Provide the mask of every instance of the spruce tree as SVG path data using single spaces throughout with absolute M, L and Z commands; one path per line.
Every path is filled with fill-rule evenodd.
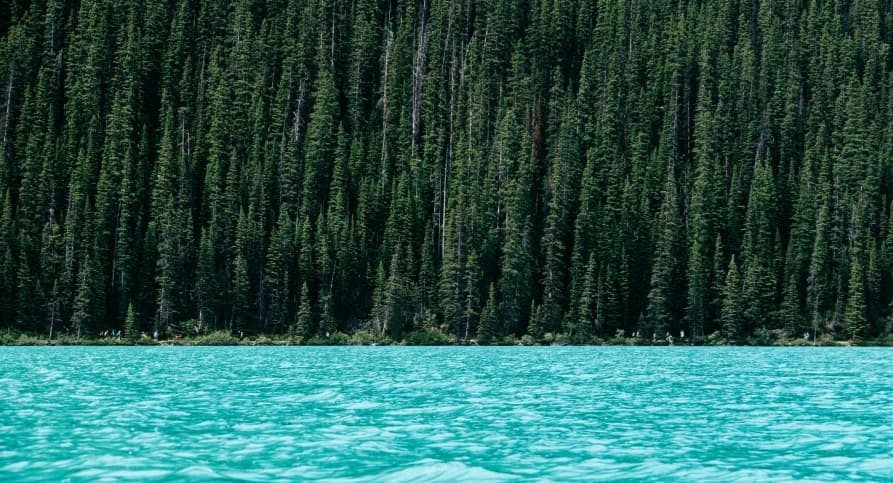
M 736 342 L 741 336 L 742 322 L 745 300 L 741 293 L 742 286 L 740 272 L 736 261 L 736 257 L 733 256 L 730 261 L 725 279 L 722 301 L 721 317 L 722 325 L 722 335 L 730 342 Z
M 489 344 L 495 340 L 498 335 L 498 331 L 500 327 L 498 319 L 498 311 L 495 285 L 491 283 L 489 289 L 489 293 L 487 301 L 482 311 L 477 330 L 477 343 L 485 345 Z
M 273 1 L 190 2 L 18 1 L 0 7 L 0 329 L 93 336 L 133 309 L 136 325 L 167 331 L 195 318 L 201 328 L 225 328 L 238 319 L 245 331 L 287 332 L 303 312 L 307 336 L 373 327 L 394 337 L 415 328 L 439 328 L 461 339 L 473 337 L 494 320 L 493 337 L 564 333 L 576 340 L 638 330 L 683 330 L 695 338 L 722 330 L 731 253 L 740 278 L 740 311 L 734 338 L 741 341 L 763 326 L 796 335 L 807 326 L 850 339 L 888 336 L 892 290 L 893 98 L 888 95 L 891 6 L 886 2 L 790 2 L 598 3 L 557 0 L 482 2 Z M 487 303 L 491 284 L 497 301 Z
M 123 324 L 124 328 L 123 331 L 126 338 L 132 342 L 138 340 L 139 336 L 139 330 L 134 311 L 133 303 L 128 304 L 127 313 Z
M 758 160 L 754 172 L 754 181 L 751 187 L 745 224 L 743 292 L 745 307 L 742 329 L 746 332 L 764 326 L 769 328 L 772 323 L 776 301 L 775 246 L 775 210 L 776 204 L 771 169 L 767 162 Z
M 305 341 L 311 337 L 313 333 L 313 318 L 312 307 L 310 298 L 309 289 L 306 282 L 301 286 L 300 296 L 300 300 L 293 328 L 293 335 Z
M 281 333 L 288 325 L 287 321 L 289 312 L 289 292 L 290 286 L 289 267 L 291 263 L 293 250 L 291 243 L 290 229 L 292 224 L 288 218 L 287 209 L 280 209 L 280 215 L 271 235 L 264 272 L 264 283 L 269 299 L 269 309 L 267 313 L 267 319 L 264 323 L 264 328 L 270 328 L 277 333 Z
M 865 274 L 863 266 L 859 256 L 854 253 L 850 266 L 851 267 L 849 276 L 847 305 L 843 322 L 844 331 L 850 338 L 854 342 L 861 339 L 867 327 L 867 312 L 865 298 L 864 278 Z
M 645 317 L 646 328 L 656 334 L 658 338 L 663 338 L 669 330 L 673 329 L 674 319 L 674 302 L 678 294 L 677 279 L 677 265 L 679 257 L 679 242 L 680 230 L 678 198 L 673 165 L 669 165 L 659 220 L 659 231 L 654 256 L 654 263 L 651 280 L 651 287 L 648 293 L 648 301 Z

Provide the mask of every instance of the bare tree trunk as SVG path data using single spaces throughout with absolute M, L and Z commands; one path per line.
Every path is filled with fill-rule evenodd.
M 8 136 L 12 105 L 13 83 L 13 69 L 10 69 L 9 77 L 6 92 L 6 104 L 4 109 L 2 141 L 0 141 L 0 153 L 5 153 L 8 142 Z
M 386 21 L 388 28 L 385 41 L 384 64 L 382 86 L 382 96 L 380 100 L 382 108 L 381 143 L 381 192 L 384 193 L 387 185 L 387 172 L 386 168 L 387 152 L 387 138 L 389 113 L 388 106 L 388 89 L 390 62 L 390 57 L 393 44 L 393 33 L 390 28 L 390 17 Z
M 421 116 L 421 97 L 422 85 L 426 63 L 426 57 L 428 34 L 427 30 L 428 18 L 428 0 L 424 0 L 421 13 L 414 70 L 413 75 L 412 100 L 412 144 L 415 155 L 415 149 L 419 143 Z

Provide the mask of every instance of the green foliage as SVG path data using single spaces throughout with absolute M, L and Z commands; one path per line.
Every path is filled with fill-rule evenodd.
M 306 340 L 304 344 L 314 346 L 331 345 L 348 345 L 350 342 L 350 337 L 345 334 L 340 332 L 336 332 L 328 337 L 320 336 L 316 336 Z
M 277 345 L 276 340 L 265 335 L 262 334 L 257 337 L 250 340 L 249 343 L 252 345 L 268 346 Z M 242 340 L 243 344 L 246 342 Z
M 741 322 L 745 307 L 743 298 L 741 292 L 741 285 L 740 274 L 734 255 L 730 260 L 723 290 L 721 315 L 722 329 L 722 336 L 729 341 L 736 341 L 741 335 Z
M 439 331 L 433 330 L 426 331 L 415 331 L 407 334 L 404 340 L 407 345 L 420 346 L 443 345 L 451 345 L 457 343 L 457 338 L 452 334 L 445 334 Z
M 538 345 L 538 343 L 536 339 L 531 336 L 527 334 L 526 334 L 519 340 L 519 345 L 528 346 Z
M 138 339 L 139 335 L 139 332 L 136 320 L 136 316 L 134 312 L 133 304 L 132 303 L 128 305 L 127 314 L 124 323 L 124 336 L 128 340 L 132 342 Z
M 312 310 L 308 286 L 306 282 L 302 285 L 300 304 L 296 316 L 294 324 L 292 327 L 291 334 L 293 338 L 297 338 L 310 339 L 313 329 Z
M 495 287 L 492 283 L 489 290 L 489 295 L 487 303 L 482 311 L 481 318 L 478 325 L 477 340 L 478 344 L 489 344 L 497 337 L 500 324 L 498 318 L 498 309 L 496 299 Z
M 663 194 L 663 199 L 658 219 L 659 234 L 655 248 L 650 289 L 648 293 L 644 324 L 646 329 L 651 331 L 660 339 L 665 338 L 666 334 L 674 329 L 676 314 L 675 307 L 680 301 L 678 274 L 680 255 L 679 241 L 681 234 L 677 188 L 674 174 L 675 168 L 671 162 L 667 169 L 667 179 Z
M 37 337 L 22 334 L 14 341 L 14 345 L 23 346 L 30 346 L 47 345 L 48 341 Z
M 775 340 L 775 336 L 770 330 L 765 327 L 761 326 L 754 331 L 752 335 L 747 339 L 748 345 L 757 346 L 762 346 L 771 345 Z
M 328 341 L 330 345 L 348 345 L 350 338 L 349 336 L 341 332 L 335 332 L 329 337 Z
M 720 331 L 715 331 L 706 337 L 705 342 L 708 345 L 728 345 L 728 340 L 724 337 Z
M 215 331 L 205 335 L 197 337 L 191 340 L 191 344 L 201 346 L 239 345 L 239 339 L 228 331 Z
M 731 343 L 748 340 L 761 326 L 794 339 L 805 327 L 851 341 L 884 339 L 893 309 L 893 101 L 889 95 L 892 3 L 792 2 L 780 7 L 771 2 L 549 2 L 259 2 L 225 0 L 154 2 L 15 2 L 0 15 L 0 329 L 87 341 L 111 321 L 126 321 L 128 336 L 148 327 L 166 334 L 237 330 L 300 342 L 327 341 L 364 326 L 376 341 L 424 339 L 433 333 L 482 344 L 596 342 L 623 332 L 663 335 L 684 330 L 696 342 L 716 332 Z
M 351 334 L 347 342 L 348 345 L 392 345 L 394 341 L 389 338 L 385 337 L 384 338 L 376 336 L 373 332 L 360 330 Z

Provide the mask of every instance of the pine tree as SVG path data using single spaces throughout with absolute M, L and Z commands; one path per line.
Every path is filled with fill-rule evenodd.
M 736 341 L 741 337 L 742 321 L 745 301 L 741 293 L 742 283 L 736 259 L 734 256 L 730 260 L 724 284 L 721 313 L 722 329 L 723 336 L 730 342 Z
M 245 258 L 240 252 L 236 257 L 233 270 L 233 278 L 231 283 L 232 317 L 228 327 L 229 331 L 240 330 L 250 327 L 252 315 L 250 289 L 247 263 Z
M 531 198 L 531 190 L 533 167 L 523 145 L 530 141 L 525 132 L 522 136 L 523 141 L 506 146 L 504 156 L 517 156 L 516 173 L 509 176 L 505 214 L 504 244 L 502 249 L 501 270 L 502 275 L 499 281 L 498 290 L 502 297 L 501 314 L 505 334 L 520 335 L 524 329 L 524 325 L 532 314 L 529 310 L 532 293 L 531 279 L 534 273 L 533 246 L 534 240 Z M 519 129 L 513 118 L 514 113 L 510 111 L 506 115 L 500 125 L 501 133 L 508 140 L 514 140 L 518 135 L 511 136 L 512 131 Z M 446 270 L 443 271 L 444 276 L 449 276 Z
M 133 303 L 128 304 L 127 314 L 124 321 L 124 335 L 129 341 L 133 342 L 138 340 L 139 328 L 136 320 L 136 316 L 134 312 Z
M 582 290 L 576 312 L 579 318 L 577 322 L 578 326 L 577 333 L 583 336 L 593 335 L 599 332 L 604 321 L 602 311 L 603 305 L 602 294 L 603 290 L 602 281 L 597 272 L 598 266 L 596 261 L 595 254 L 591 254 L 586 269 L 582 284 Z
M 782 329 L 791 336 L 808 327 L 851 339 L 888 336 L 893 303 L 893 163 L 893 96 L 889 96 L 891 9 L 887 2 L 665 2 L 491 1 L 473 2 L 277 1 L 187 2 L 17 0 L 0 6 L 0 329 L 91 337 L 132 310 L 137 326 L 175 331 L 186 320 L 197 319 L 199 329 L 238 326 L 248 332 L 292 332 L 301 312 L 307 322 L 303 338 L 371 327 L 396 339 L 409 329 L 439 329 L 461 338 L 564 334 L 576 340 L 638 330 L 685 330 L 695 338 L 721 330 L 729 302 L 739 308 L 733 340 L 743 340 L 759 328 Z M 727 300 L 730 255 L 734 253 L 741 300 Z
M 864 264 L 866 239 L 868 238 L 865 225 L 864 200 L 861 196 L 852 209 L 852 218 L 850 230 L 851 245 L 849 252 L 849 269 L 847 302 L 843 320 L 843 329 L 853 342 L 861 339 L 868 327 L 867 313 L 866 273 Z
M 281 333 L 286 326 L 289 312 L 289 292 L 290 286 L 289 267 L 291 263 L 293 250 L 291 243 L 290 228 L 292 224 L 288 218 L 287 209 L 280 209 L 280 215 L 271 235 L 264 273 L 264 282 L 269 298 L 268 320 L 264 321 L 264 327 L 272 328 L 275 333 Z
M 309 289 L 306 282 L 301 286 L 299 307 L 296 314 L 293 330 L 294 337 L 300 338 L 305 341 L 310 338 L 313 333 L 313 317 Z
M 498 309 L 497 305 L 495 285 L 491 283 L 489 289 L 488 301 L 482 310 L 477 332 L 477 343 L 485 345 L 489 344 L 495 340 L 498 335 L 498 331 L 500 327 L 498 319 Z
M 543 318 L 544 316 L 542 306 L 537 304 L 533 301 L 531 301 L 530 312 L 531 316 L 527 328 L 527 334 L 531 336 L 535 340 L 539 341 L 543 338 L 545 331 L 544 332 Z
M 667 332 L 672 329 L 674 322 L 674 302 L 678 294 L 676 266 L 679 255 L 679 239 L 680 229 L 678 199 L 673 165 L 669 165 L 663 200 L 660 213 L 658 241 L 655 248 L 654 263 L 646 313 L 646 328 L 654 332 L 659 338 L 663 338 Z
M 446 234 L 445 239 L 448 244 L 444 246 L 441 268 L 440 285 L 439 290 L 441 311 L 446 328 L 451 333 L 461 336 L 461 330 L 463 326 L 463 293 L 464 279 L 463 264 L 467 248 L 464 244 L 466 234 L 457 214 L 452 214 L 448 220 L 445 228 Z
M 326 52 L 320 50 L 318 62 L 319 75 L 312 113 L 309 118 L 305 155 L 301 209 L 302 216 L 315 216 L 319 214 L 320 200 L 324 199 L 323 190 L 329 186 L 328 178 L 332 165 L 337 143 L 337 116 L 339 110 L 332 63 L 333 59 L 327 59 Z
M 471 249 L 466 261 L 464 287 L 464 298 L 462 314 L 463 327 L 461 340 L 466 341 L 474 335 L 477 331 L 477 326 L 480 313 L 480 300 L 479 288 L 481 275 L 480 262 L 480 257 L 475 249 Z
M 214 245 L 207 230 L 203 229 L 199 248 L 196 278 L 196 303 L 197 318 L 200 324 L 211 324 L 215 330 L 222 328 L 222 321 L 217 317 L 221 291 L 216 270 Z
M 34 250 L 28 247 L 29 243 L 24 234 L 20 232 L 18 241 L 19 253 L 16 294 L 16 305 L 17 309 L 16 318 L 20 330 L 28 332 L 36 332 L 41 324 L 44 311 L 43 295 L 38 277 L 36 262 L 31 260 L 30 253 Z
M 774 193 L 771 169 L 766 162 L 758 160 L 754 172 L 754 181 L 752 185 L 748 204 L 744 246 L 745 262 L 743 284 L 743 294 L 745 302 L 745 309 L 742 329 L 747 332 L 761 326 L 769 327 L 772 322 L 773 312 L 776 302 L 776 283 L 775 264 L 776 250 L 774 236 L 776 231 L 774 227 L 776 199 Z
M 850 263 L 849 286 L 846 310 L 843 323 L 844 330 L 850 337 L 851 341 L 857 341 L 861 339 L 867 327 L 864 281 L 865 272 L 859 256 L 854 254 Z
M 717 218 L 716 208 L 719 197 L 719 181 L 716 175 L 715 156 L 717 155 L 713 140 L 715 127 L 712 113 L 709 105 L 705 105 L 708 101 L 707 84 L 703 82 L 699 92 L 699 110 L 697 114 L 695 150 L 698 163 L 690 203 L 690 218 L 691 232 L 687 275 L 688 281 L 688 296 L 686 314 L 690 327 L 690 336 L 697 339 L 704 336 L 704 327 L 711 315 L 709 304 L 711 300 L 712 257 L 713 239 L 717 230 Z
M 554 333 L 560 331 L 566 305 L 567 272 L 566 268 L 568 251 L 565 242 L 570 232 L 569 228 L 573 218 L 573 204 L 579 200 L 579 147 L 577 143 L 578 133 L 576 123 L 578 118 L 576 107 L 568 100 L 561 107 L 559 134 L 553 136 L 558 137 L 551 162 L 551 171 L 546 188 L 546 194 L 549 198 L 542 246 L 544 254 L 543 291 L 544 330 Z
M 192 221 L 188 202 L 185 198 L 189 190 L 185 184 L 190 153 L 189 142 L 185 124 L 188 113 L 183 109 L 178 112 L 180 127 L 176 127 L 174 113 L 169 109 L 164 116 L 164 130 L 160 144 L 158 161 L 155 165 L 153 176 L 152 208 L 153 220 L 158 231 L 158 253 L 155 281 L 158 287 L 157 302 L 159 309 L 159 321 L 162 327 L 185 318 L 192 313 L 193 306 L 186 306 L 181 299 L 182 294 L 190 292 L 189 258 L 192 253 Z M 200 302 L 195 313 L 195 317 L 212 319 L 212 306 L 204 303 L 211 299 L 210 292 L 200 289 L 198 298 Z M 206 234 L 201 241 L 210 242 Z M 207 279 L 196 283 L 205 284 Z M 205 265 L 205 270 L 211 269 Z
M 799 307 L 798 290 L 796 276 L 796 272 L 790 272 L 784 285 L 783 296 L 779 312 L 779 317 L 785 334 L 790 337 L 797 335 L 804 319 Z
M 15 287 L 16 283 L 16 260 L 13 250 L 15 239 L 13 235 L 15 231 L 10 195 L 9 190 L 6 190 L 5 197 L 0 214 L 0 240 L 2 240 L 2 253 L 0 253 L 0 316 L 4 320 L 10 321 L 14 320 L 16 309 Z
M 95 314 L 95 310 L 92 305 L 91 301 L 95 300 L 94 296 L 95 288 L 95 277 L 93 265 L 89 255 L 86 255 L 80 269 L 78 276 L 77 292 L 74 301 L 73 312 L 71 318 L 71 329 L 78 340 L 87 332 L 93 328 Z
M 379 337 L 383 336 L 386 330 L 389 318 L 391 317 L 387 297 L 387 279 L 383 261 L 379 261 L 375 277 L 372 316 L 373 329 Z

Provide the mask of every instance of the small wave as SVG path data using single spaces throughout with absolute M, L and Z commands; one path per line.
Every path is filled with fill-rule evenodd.
M 469 466 L 459 462 L 444 462 L 428 460 L 422 460 L 412 464 L 412 466 L 382 475 L 381 479 L 390 481 L 411 482 L 456 481 L 476 481 L 480 482 L 491 481 L 503 481 L 517 478 L 513 475 L 489 470 L 481 467 Z
M 636 479 L 652 480 L 759 481 L 780 479 L 889 480 L 893 464 L 893 396 L 888 385 L 893 376 L 893 353 L 889 350 L 832 352 L 749 350 L 711 351 L 569 348 L 473 348 L 412 349 L 391 348 L 343 353 L 331 350 L 217 348 L 181 350 L 160 347 L 133 351 L 40 349 L 42 356 L 4 358 L 0 379 L 0 481 L 121 480 L 221 480 L 289 481 L 326 478 L 355 481 L 452 481 Z
M 102 476 L 105 478 L 115 480 L 134 480 L 138 481 L 155 480 L 169 476 L 172 472 L 168 470 L 157 470 L 147 469 L 145 470 L 119 470 L 107 472 Z
M 191 465 L 176 472 L 176 476 L 191 479 L 221 479 L 222 475 L 212 469 L 211 467 L 202 465 Z

